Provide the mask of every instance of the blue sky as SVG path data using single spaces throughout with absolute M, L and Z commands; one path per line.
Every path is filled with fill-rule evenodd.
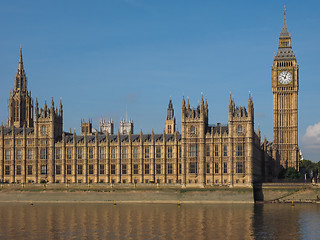
M 6 105 L 18 65 L 19 47 L 22 43 L 24 64 L 33 98 L 37 98 L 41 106 L 53 97 L 57 105 L 61 97 L 64 105 L 64 130 L 75 129 L 79 133 L 80 120 L 92 118 L 94 127 L 98 129 L 98 123 L 101 116 L 114 119 L 116 131 L 121 117 L 127 114 L 133 118 L 136 132 L 150 133 L 154 129 L 157 133 L 163 132 L 168 101 L 172 98 L 179 129 L 182 96 L 189 97 L 192 106 L 196 106 L 203 93 L 208 99 L 210 124 L 221 123 L 226 124 L 228 120 L 228 101 L 230 91 L 237 105 L 247 105 L 248 91 L 252 92 L 255 109 L 255 128 L 261 127 L 262 135 L 272 141 L 272 110 L 271 67 L 283 21 L 283 9 L 284 1 L 248 1 L 130 0 L 96 1 L 1 1 L 0 2 L 0 77 L 1 81 L 0 98 L 0 121 L 6 123 Z M 316 161 L 320 160 L 320 138 L 319 81 L 320 69 L 318 57 L 320 56 L 320 1 L 287 1 L 287 23 L 300 68 L 299 115 L 299 144 L 305 157 Z

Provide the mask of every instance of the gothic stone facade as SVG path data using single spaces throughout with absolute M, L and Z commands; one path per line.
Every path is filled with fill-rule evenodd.
M 0 177 L 3 182 L 30 183 L 39 183 L 44 181 L 66 183 L 162 183 L 174 183 L 202 185 L 208 184 L 227 185 L 250 185 L 254 182 L 262 180 L 263 150 L 260 146 L 260 136 L 254 132 L 253 104 L 250 96 L 248 102 L 248 111 L 242 107 L 235 107 L 234 101 L 230 97 L 229 110 L 229 123 L 225 127 L 219 124 L 212 126 L 208 126 L 208 104 L 202 100 L 200 106 L 193 110 L 183 99 L 182 108 L 182 131 L 171 134 L 165 132 L 161 134 L 131 134 L 113 135 L 96 132 L 86 132 L 82 135 L 62 132 L 62 105 L 56 110 L 52 100 L 50 109 L 45 105 L 43 109 L 39 109 L 36 101 L 33 127 L 19 126 L 2 126 L 0 131 Z
M 56 109 L 52 99 L 50 107 L 45 103 L 43 108 L 39 109 L 37 99 L 33 107 L 30 94 L 27 90 L 26 76 L 23 68 L 22 53 L 20 48 L 19 65 L 15 80 L 15 86 L 8 102 L 8 117 L 7 126 L 1 126 L 0 133 L 0 181 L 11 183 L 40 183 L 45 181 L 51 183 L 156 183 L 204 185 L 250 185 L 263 179 L 266 164 L 265 150 L 260 145 L 260 133 L 254 133 L 254 109 L 251 96 L 249 96 L 247 109 L 243 107 L 235 107 L 234 101 L 230 95 L 229 108 L 229 124 L 224 126 L 220 124 L 211 127 L 208 123 L 208 103 L 202 99 L 200 105 L 195 108 L 191 108 L 189 102 L 182 101 L 181 133 L 176 131 L 174 111 L 172 101 L 169 102 L 168 113 L 166 120 L 166 130 L 161 134 L 135 134 L 131 131 L 118 135 L 92 131 L 92 121 L 86 122 L 81 120 L 81 135 L 63 132 L 63 111 L 62 102 Z
M 50 107 L 45 103 L 43 108 L 39 109 L 38 100 L 34 105 L 30 94 L 27 89 L 27 80 L 23 66 L 21 48 L 14 88 L 8 101 L 7 125 L 0 128 L 0 181 L 11 183 L 39 183 L 45 181 L 51 183 L 149 183 L 193 185 L 210 185 L 251 186 L 255 183 L 274 180 L 279 172 L 280 164 L 284 167 L 298 167 L 297 118 L 298 68 L 297 62 L 291 48 L 291 38 L 285 20 L 279 39 L 279 48 L 272 67 L 272 82 L 274 114 L 274 142 L 269 142 L 265 139 L 262 144 L 260 131 L 254 132 L 254 107 L 250 94 L 247 107 L 237 107 L 230 95 L 229 106 L 228 125 L 210 125 L 208 121 L 208 104 L 202 97 L 200 105 L 194 108 L 183 97 L 181 112 L 181 132 L 177 131 L 172 101 L 170 100 L 165 125 L 165 131 L 161 134 L 142 134 L 133 134 L 133 128 L 129 131 L 116 134 L 106 131 L 92 132 L 92 122 L 81 121 L 81 134 L 63 132 L 63 108 L 61 103 L 56 109 L 52 99 Z
M 279 160 L 281 165 L 285 168 L 290 167 L 299 168 L 298 128 L 298 101 L 299 79 L 299 66 L 291 45 L 291 35 L 289 34 L 286 22 L 286 15 L 284 15 L 284 21 L 282 30 L 279 37 L 279 44 L 277 54 L 275 55 L 272 67 L 272 81 L 273 103 L 273 148 L 274 158 Z

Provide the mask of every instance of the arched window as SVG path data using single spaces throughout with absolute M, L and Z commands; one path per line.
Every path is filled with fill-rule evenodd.
M 196 130 L 194 126 L 191 126 L 190 129 L 190 134 L 195 134 L 196 132 Z
M 44 135 L 48 134 L 47 133 L 47 130 L 46 126 L 42 126 L 41 130 L 41 134 Z
M 238 127 L 238 134 L 242 134 L 243 132 L 243 128 L 240 124 Z

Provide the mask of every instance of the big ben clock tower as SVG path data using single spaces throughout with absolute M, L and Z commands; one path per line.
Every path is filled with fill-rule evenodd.
M 272 80 L 273 102 L 273 144 L 274 156 L 284 168 L 293 167 L 297 169 L 299 164 L 298 153 L 298 100 L 299 78 L 299 67 L 297 63 L 296 56 L 292 50 L 291 41 L 291 37 L 288 31 L 286 20 L 286 9 L 284 9 L 284 20 L 282 30 L 279 36 L 279 44 L 277 54 L 275 55 L 272 67 Z

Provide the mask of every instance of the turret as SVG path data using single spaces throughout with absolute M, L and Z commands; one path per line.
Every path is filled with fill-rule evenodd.
M 62 101 L 60 98 L 59 110 L 59 114 L 62 118 L 63 114 L 63 108 Z
M 205 136 L 208 126 L 208 107 L 205 103 L 202 95 L 200 103 L 195 109 L 194 107 L 190 108 L 189 98 L 187 101 L 187 105 L 185 109 L 182 109 L 181 124 L 182 129 L 180 130 L 184 138 L 188 132 L 192 135 L 196 136 L 201 137 Z
M 27 87 L 27 80 L 23 65 L 22 54 L 22 49 L 20 46 L 20 51 L 19 62 L 17 72 L 14 81 L 14 88 L 11 94 L 10 91 L 10 96 L 8 101 L 7 116 L 7 125 L 10 126 L 14 125 L 19 128 L 24 126 L 29 127 L 33 127 L 33 106 L 32 102 L 31 93 L 28 92 Z
M 109 118 L 109 120 L 107 123 L 106 120 L 101 118 L 100 123 L 100 132 L 105 133 L 114 134 L 114 125 L 113 120 Z
M 173 134 L 175 131 L 176 127 L 176 123 L 174 115 L 174 110 L 173 106 L 172 101 L 170 98 L 167 111 L 167 115 L 165 125 L 166 123 L 165 132 L 168 134 Z
M 174 117 L 174 111 L 172 102 L 171 97 L 170 99 L 167 111 L 167 120 L 172 120 Z
M 141 128 L 140 135 L 140 144 L 144 143 L 143 142 L 143 133 Z
M 182 108 L 185 108 L 185 100 L 183 95 L 182 106 Z
M 257 135 L 259 139 L 260 141 L 261 139 L 261 132 L 259 124 L 258 126 L 258 130 Z
M 37 120 L 39 116 L 39 110 L 38 101 L 36 97 L 35 107 L 34 114 L 35 120 Z
M 47 104 L 45 99 L 44 109 L 43 107 L 44 116 L 47 116 Z
M 231 94 L 230 92 L 229 105 L 229 120 L 232 120 L 233 114 L 235 110 L 235 104 L 233 99 L 232 98 Z
M 52 97 L 50 109 L 50 114 L 53 115 L 55 114 L 54 105 L 53 97 Z
M 22 47 L 20 45 L 20 51 L 19 62 L 17 71 L 15 79 L 15 85 L 14 89 L 16 90 L 27 91 L 27 80 L 25 72 L 23 65 L 22 51 Z
M 249 93 L 248 104 L 248 115 L 252 122 L 254 121 L 254 110 L 253 103 L 250 91 Z
M 154 130 L 152 129 L 151 136 L 151 140 L 153 146 L 154 143 Z
M 205 101 L 205 107 L 206 115 L 208 115 L 208 107 L 207 98 Z
M 229 105 L 229 125 L 228 123 L 229 130 L 229 134 L 232 136 L 240 136 L 247 135 L 247 137 L 252 137 L 254 132 L 254 109 L 251 94 L 249 94 L 248 103 L 248 108 L 240 106 L 235 107 L 235 105 L 234 101 L 231 97 L 231 95 L 230 94 Z
M 85 121 L 81 119 L 81 135 L 85 135 L 92 134 L 92 121 L 90 118 L 87 123 L 86 121 L 85 123 Z
M 203 94 L 201 97 L 201 101 L 200 106 L 201 110 L 204 110 L 204 103 Z
M 200 105 L 197 106 L 197 108 L 192 107 L 191 109 L 190 107 L 189 98 L 187 101 L 187 105 L 185 109 L 183 107 L 182 110 L 182 119 L 187 118 L 193 118 L 202 119 L 206 124 L 208 121 L 208 106 L 207 102 L 205 105 L 204 100 L 202 96 L 201 100 Z
M 121 135 L 125 135 L 129 134 L 130 131 L 131 133 L 132 135 L 133 133 L 134 126 L 133 125 L 133 121 L 131 117 L 129 117 L 129 121 L 128 121 L 121 117 L 120 124 L 120 128 L 119 130 Z
M 182 104 L 181 110 L 182 114 L 181 117 L 181 121 L 183 121 L 185 114 L 186 110 L 185 99 L 183 95 Z

